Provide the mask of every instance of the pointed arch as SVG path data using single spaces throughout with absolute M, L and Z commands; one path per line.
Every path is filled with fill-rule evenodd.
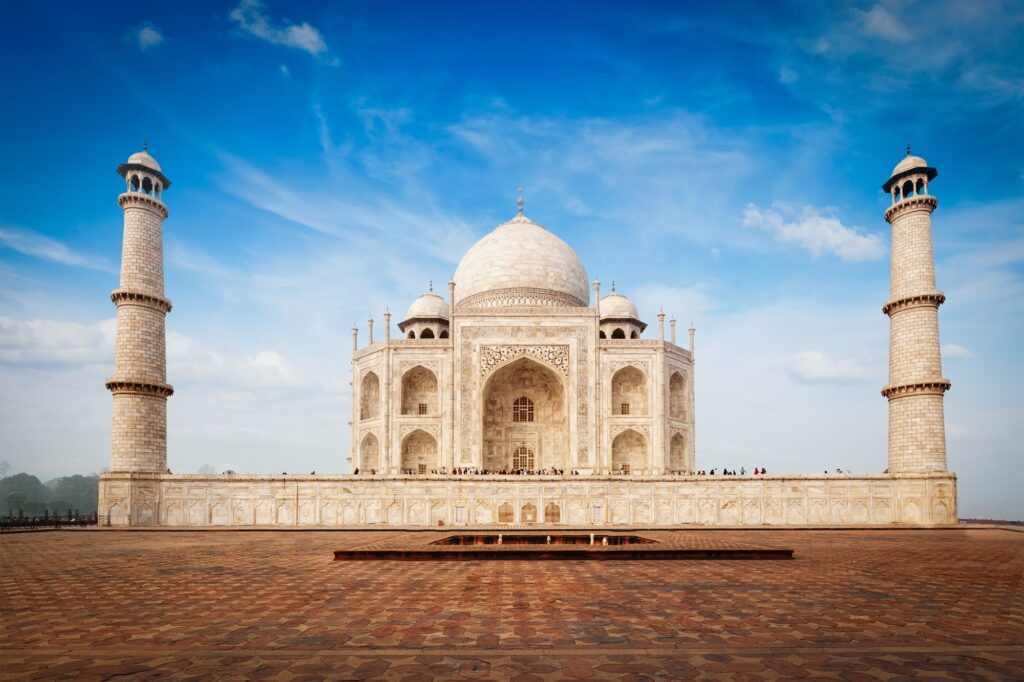
M 680 433 L 676 433 L 672 438 L 670 442 L 668 470 L 672 473 L 689 473 L 689 468 L 686 463 L 686 438 Z
M 633 429 L 626 429 L 615 437 L 612 443 L 612 465 L 613 471 L 622 471 L 630 473 L 635 473 L 647 470 L 647 442 L 643 435 Z
M 688 397 L 686 387 L 686 380 L 681 372 L 677 371 L 671 375 L 669 382 L 669 414 L 670 418 L 680 420 L 686 420 L 687 416 L 687 409 Z
M 420 334 L 421 339 L 434 339 L 434 332 L 429 327 L 423 329 Z
M 615 328 L 611 335 L 611 339 L 625 339 L 626 337 L 624 330 L 621 328 Z
M 401 415 L 435 415 L 439 413 L 438 392 L 438 381 L 436 375 L 430 370 L 421 365 L 417 365 L 409 370 L 402 376 L 401 385 Z
M 634 365 L 627 365 L 615 373 L 612 378 L 611 387 L 612 392 L 611 409 L 611 414 L 632 415 L 648 415 L 648 392 L 647 379 L 645 373 Z
M 370 473 L 371 470 L 375 470 L 380 468 L 380 451 L 379 442 L 376 436 L 372 433 L 367 433 L 363 439 L 360 448 L 360 462 L 359 467 L 363 473 Z
M 489 375 L 481 394 L 482 439 L 481 446 L 483 468 L 492 471 L 512 469 L 517 449 L 525 446 L 533 456 L 525 456 L 525 450 L 519 454 L 520 467 L 523 459 L 532 460 L 534 469 L 567 468 L 569 445 L 568 392 L 561 376 L 546 363 L 525 354 L 505 364 Z
M 401 443 L 401 470 L 406 471 L 411 471 L 415 473 L 424 473 L 438 467 L 437 443 L 434 437 L 421 429 L 417 429 L 406 436 Z
M 364 420 L 376 418 L 380 415 L 380 382 L 376 373 L 370 370 L 363 378 L 360 387 L 360 419 Z

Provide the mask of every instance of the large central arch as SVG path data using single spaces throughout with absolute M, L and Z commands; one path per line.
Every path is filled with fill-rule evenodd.
M 561 380 L 553 370 L 530 358 L 523 356 L 494 372 L 487 381 L 482 392 L 482 467 L 490 471 L 513 469 L 516 452 L 521 454 L 516 462 L 529 461 L 522 456 L 527 452 L 532 453 L 533 466 L 537 470 L 568 467 L 569 439 L 569 428 L 566 390 Z

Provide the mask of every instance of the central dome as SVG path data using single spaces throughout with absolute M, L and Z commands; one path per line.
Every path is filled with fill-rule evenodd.
M 584 307 L 589 304 L 589 289 L 587 273 L 580 259 L 569 245 L 553 233 L 520 214 L 510 221 L 500 225 L 470 248 L 459 263 L 454 276 L 456 304 L 479 307 L 529 306 Z

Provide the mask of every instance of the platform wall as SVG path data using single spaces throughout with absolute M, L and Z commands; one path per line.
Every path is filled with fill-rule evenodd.
M 957 523 L 955 473 L 885 475 L 677 477 L 505 477 L 501 476 L 429 477 L 308 476 L 104 474 L 100 482 L 100 515 L 108 515 L 113 525 L 148 526 L 430 526 L 553 523 L 578 527 L 628 525 L 654 526 L 821 525 L 905 524 L 926 526 Z

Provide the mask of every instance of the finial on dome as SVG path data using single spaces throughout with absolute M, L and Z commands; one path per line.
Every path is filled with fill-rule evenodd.
M 432 280 L 429 280 L 429 292 L 433 293 L 433 287 Z
M 611 285 L 611 290 L 614 294 L 616 291 L 616 285 L 615 280 L 612 280 Z
M 911 154 L 911 145 L 908 143 L 906 146 L 906 152 L 907 156 L 910 156 Z
M 149 152 L 148 151 L 148 138 L 144 138 L 144 142 L 143 151 Z
M 518 191 L 517 208 L 518 206 L 517 215 L 519 216 L 523 216 L 524 206 L 523 192 L 523 188 L 519 186 Z

